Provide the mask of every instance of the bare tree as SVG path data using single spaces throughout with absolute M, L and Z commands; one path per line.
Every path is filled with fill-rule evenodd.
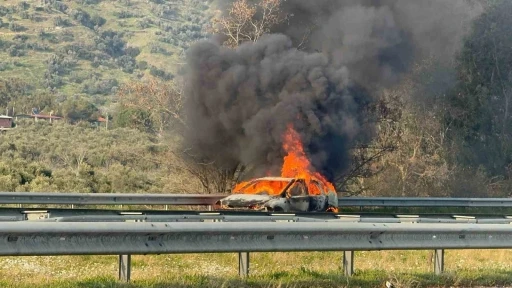
M 380 173 L 383 168 L 379 163 L 383 157 L 397 149 L 402 134 L 399 125 L 402 115 L 402 107 L 398 98 L 394 97 L 380 98 L 379 101 L 368 103 L 361 112 L 364 116 L 363 130 L 375 129 L 375 138 L 370 141 L 363 139 L 354 143 L 350 150 L 350 166 L 347 171 L 336 176 L 334 182 L 338 191 L 348 193 L 351 195 L 359 195 L 375 189 L 374 183 L 371 179 Z
M 216 193 L 230 193 L 235 184 L 239 181 L 246 167 L 240 164 L 227 168 L 220 168 L 213 162 L 203 162 L 196 156 L 191 154 L 190 151 L 182 151 L 178 153 L 171 151 L 170 157 L 180 160 L 176 162 L 182 170 L 183 169 L 198 179 L 203 187 L 203 191 L 209 194 Z
M 249 41 L 256 42 L 263 34 L 271 32 L 271 28 L 286 20 L 286 15 L 282 15 L 281 6 L 283 0 L 261 0 L 255 4 L 251 4 L 246 0 L 236 0 L 230 7 L 225 15 L 219 11 L 217 16 L 212 19 L 211 26 L 209 27 L 210 33 L 224 35 L 226 39 L 223 45 L 233 48 L 238 47 L 241 43 Z M 231 167 L 220 167 L 214 162 L 204 158 L 189 149 L 186 149 L 180 152 L 170 151 L 168 156 L 183 169 L 198 179 L 206 193 L 223 193 L 230 192 L 232 188 L 240 179 L 241 175 L 246 167 L 240 163 L 236 164 Z
M 164 82 L 152 79 L 146 82 L 137 82 L 129 83 L 120 88 L 117 95 L 119 103 L 124 107 L 142 109 L 148 112 L 152 120 L 157 126 L 158 133 L 161 137 L 165 129 L 174 124 L 178 124 L 179 128 L 185 127 L 186 123 L 183 108 L 183 86 L 181 82 L 176 80 L 169 82 Z
M 287 19 L 287 15 L 282 15 L 281 6 L 282 0 L 262 0 L 255 4 L 248 3 L 247 0 L 237 0 L 232 5 L 228 11 L 227 15 L 223 15 L 219 11 L 217 16 L 212 19 L 212 25 L 210 28 L 210 32 L 217 34 L 225 35 L 227 38 L 223 45 L 233 48 L 238 46 L 242 43 L 248 41 L 256 42 L 263 34 L 271 32 L 271 28 L 281 23 Z
M 401 84 L 391 89 L 384 90 L 381 96 L 381 101 L 387 101 L 386 105 L 395 115 L 390 118 L 385 116 L 386 121 L 377 122 L 377 134 L 371 145 L 383 147 L 389 146 L 394 147 L 374 160 L 372 166 L 376 169 L 376 173 L 365 179 L 367 184 L 372 186 L 370 190 L 380 195 L 411 196 L 425 196 L 440 195 L 446 192 L 446 186 L 454 168 L 448 162 L 445 140 L 447 128 L 450 124 L 442 121 L 442 111 L 435 105 L 442 105 L 442 102 L 436 104 L 419 101 L 414 95 L 424 98 L 436 95 L 429 95 L 425 87 L 432 84 L 428 82 L 436 72 L 434 64 L 426 61 L 419 63 L 409 76 L 405 78 Z M 419 80 L 419 75 L 426 76 L 424 80 Z
M 201 184 L 205 193 L 224 193 L 228 192 L 238 180 L 240 173 L 244 168 L 240 165 L 228 168 L 220 168 L 212 162 L 204 159 L 199 155 L 194 154 L 189 148 L 181 148 L 181 145 L 184 129 L 187 129 L 184 107 L 183 83 L 180 81 L 165 82 L 153 79 L 148 81 L 129 83 L 121 87 L 117 95 L 119 103 L 126 108 L 142 109 L 148 112 L 152 120 L 158 128 L 156 131 L 161 138 L 160 147 L 163 151 L 157 155 L 147 155 L 145 160 L 166 167 L 170 170 L 181 173 L 186 177 L 195 177 Z M 164 132 L 172 128 L 174 122 L 180 128 L 175 130 L 174 136 L 178 135 L 180 137 L 164 137 Z M 132 155 L 135 157 L 141 157 L 137 155 Z

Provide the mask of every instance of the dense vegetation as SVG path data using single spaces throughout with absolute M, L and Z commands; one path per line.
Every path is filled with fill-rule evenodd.
M 162 191 L 178 193 L 188 190 L 200 190 L 193 178 L 183 176 L 183 169 L 172 159 L 167 158 L 167 149 L 158 143 L 152 135 L 127 128 L 119 128 L 108 130 L 92 127 L 88 124 L 71 125 L 57 122 L 53 124 L 43 121 L 24 121 L 19 124 L 22 128 L 12 130 L 2 136 L 0 144 L 0 191 L 69 191 L 89 193 L 128 192 L 147 192 L 158 193 Z
M 183 113 L 180 77 L 182 53 L 192 42 L 205 36 L 205 26 L 210 20 L 209 1 L 190 0 L 160 1 L 125 0 L 121 1 L 101 1 L 97 0 L 65 1 L 46 0 L 35 3 L 7 0 L 0 7 L 0 47 L 0 107 L 14 108 L 17 113 L 27 113 L 35 107 L 44 112 L 64 116 L 64 121 L 51 124 L 45 122 L 17 121 L 17 128 L 0 136 L 0 190 L 17 191 L 142 192 L 194 192 L 201 188 L 209 192 L 222 190 L 227 175 L 213 171 L 206 165 L 196 165 L 177 148 L 186 125 Z M 380 121 L 372 144 L 372 151 L 355 151 L 353 167 L 348 174 L 340 176 L 336 183 L 339 190 L 364 195 L 441 196 L 509 196 L 512 185 L 512 129 L 511 114 L 512 66 L 510 49 L 512 36 L 512 1 L 490 1 L 485 11 L 473 24 L 454 63 L 440 63 L 431 59 L 423 59 L 398 87 L 383 91 L 378 110 Z M 92 126 L 89 121 L 109 115 L 109 128 Z
M 59 103 L 72 99 L 84 99 L 97 106 L 109 106 L 113 94 L 123 83 L 152 76 L 165 80 L 173 79 L 180 70 L 179 59 L 184 50 L 188 48 L 191 42 L 204 37 L 203 27 L 208 21 L 208 1 L 197 0 L 147 1 L 132 0 L 114 1 L 91 0 L 79 1 L 68 1 L 46 0 L 33 2 L 14 0 L 1 2 L 0 9 L 0 79 L 6 80 L 16 78 L 24 82 L 31 96 L 48 93 L 52 94 L 52 100 Z M 14 107 L 17 112 L 28 113 L 25 99 L 7 101 L 0 99 L 0 107 Z M 48 106 L 47 102 L 31 104 L 39 104 L 41 110 Z
M 63 1 L 49 0 L 33 2 L 10 0 L 0 4 L 0 107 L 11 114 L 30 113 L 34 107 L 43 113 L 63 116 L 66 120 L 50 124 L 43 121 L 16 121 L 17 128 L 0 136 L 0 191 L 65 191 L 88 192 L 178 192 L 199 190 L 194 178 L 186 174 L 176 163 L 163 163 L 162 159 L 169 159 L 169 148 L 177 141 L 154 136 L 154 129 L 142 129 L 155 121 L 137 121 L 145 112 L 137 108 L 117 109 L 118 91 L 125 83 L 148 78 L 167 81 L 180 74 L 180 57 L 193 41 L 204 37 L 204 24 L 208 22 L 208 1 L 195 0 L 151 1 L 128 0 L 124 1 Z M 101 117 L 108 117 L 111 121 L 107 130 L 88 123 Z

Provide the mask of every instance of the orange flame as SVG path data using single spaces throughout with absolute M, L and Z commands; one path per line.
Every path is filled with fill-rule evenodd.
M 282 177 L 291 177 L 304 179 L 308 188 L 309 194 L 316 195 L 320 194 L 318 188 L 311 180 L 315 179 L 323 184 L 322 186 L 327 187 L 327 191 L 335 191 L 334 187 L 324 176 L 317 172 L 313 172 L 311 169 L 311 164 L 304 151 L 303 145 L 299 135 L 295 130 L 290 123 L 284 136 L 284 143 L 283 147 L 287 154 L 284 158 L 284 163 L 282 167 Z
M 252 181 L 241 182 L 235 186 L 233 192 L 243 194 L 253 194 L 266 192 L 269 195 L 278 195 L 285 189 L 289 182 L 287 181 L 276 181 L 267 180 L 263 181 L 256 181 L 252 182 Z
M 312 195 L 316 195 L 320 194 L 319 187 L 312 182 L 312 180 L 317 180 L 328 190 L 324 192 L 335 191 L 334 186 L 324 177 L 320 173 L 312 171 L 311 164 L 307 156 L 304 151 L 303 145 L 299 135 L 295 130 L 291 124 L 288 124 L 287 130 L 283 136 L 283 148 L 287 154 L 284 158 L 284 162 L 281 171 L 281 177 L 288 178 L 295 178 L 304 179 L 308 189 L 308 193 Z M 289 182 L 276 180 L 256 181 L 252 182 L 250 181 L 242 182 L 236 185 L 233 191 L 235 193 L 240 193 L 253 194 L 265 191 L 270 195 L 279 195 Z

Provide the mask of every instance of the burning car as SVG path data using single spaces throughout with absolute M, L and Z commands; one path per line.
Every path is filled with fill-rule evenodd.
M 217 206 L 221 209 L 247 209 L 263 211 L 276 211 L 291 212 L 295 211 L 304 212 L 338 212 L 338 198 L 333 184 L 328 181 L 328 179 L 318 172 L 314 170 L 305 152 L 299 135 L 295 130 L 292 125 L 288 125 L 288 128 L 283 138 L 283 149 L 286 153 L 283 159 L 280 177 L 266 177 L 253 179 L 249 181 L 237 184 L 233 190 L 233 194 L 222 199 L 217 202 Z
M 259 211 L 274 211 L 291 212 L 295 211 L 306 212 L 338 212 L 338 199 L 333 187 L 321 179 L 317 179 L 313 177 L 297 177 L 293 178 L 281 177 L 263 177 L 240 183 L 233 189 L 233 194 L 218 201 L 217 204 L 222 209 L 247 209 Z

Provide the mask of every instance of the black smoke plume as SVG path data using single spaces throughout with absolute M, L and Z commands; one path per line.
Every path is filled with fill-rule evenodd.
M 372 129 L 363 128 L 363 111 L 370 101 L 378 97 L 379 89 L 396 84 L 418 59 L 425 57 L 435 57 L 449 61 L 457 50 L 472 18 L 480 12 L 480 6 L 466 0 L 314 0 L 283 0 L 282 13 L 290 16 L 289 20 L 274 28 L 273 35 L 265 35 L 255 42 L 245 43 L 235 49 L 225 48 L 214 40 L 202 41 L 192 46 L 187 53 L 186 96 L 185 106 L 188 124 L 185 144 L 204 158 L 221 168 L 229 168 L 239 163 L 253 167 L 251 177 L 262 176 L 267 170 L 277 175 L 282 164 L 282 136 L 288 124 L 292 123 L 301 136 L 313 166 L 331 180 L 349 166 L 349 150 L 355 140 L 368 139 Z M 306 34 L 308 40 L 302 50 L 296 49 Z M 219 7 L 224 7 L 233 1 L 219 1 Z

